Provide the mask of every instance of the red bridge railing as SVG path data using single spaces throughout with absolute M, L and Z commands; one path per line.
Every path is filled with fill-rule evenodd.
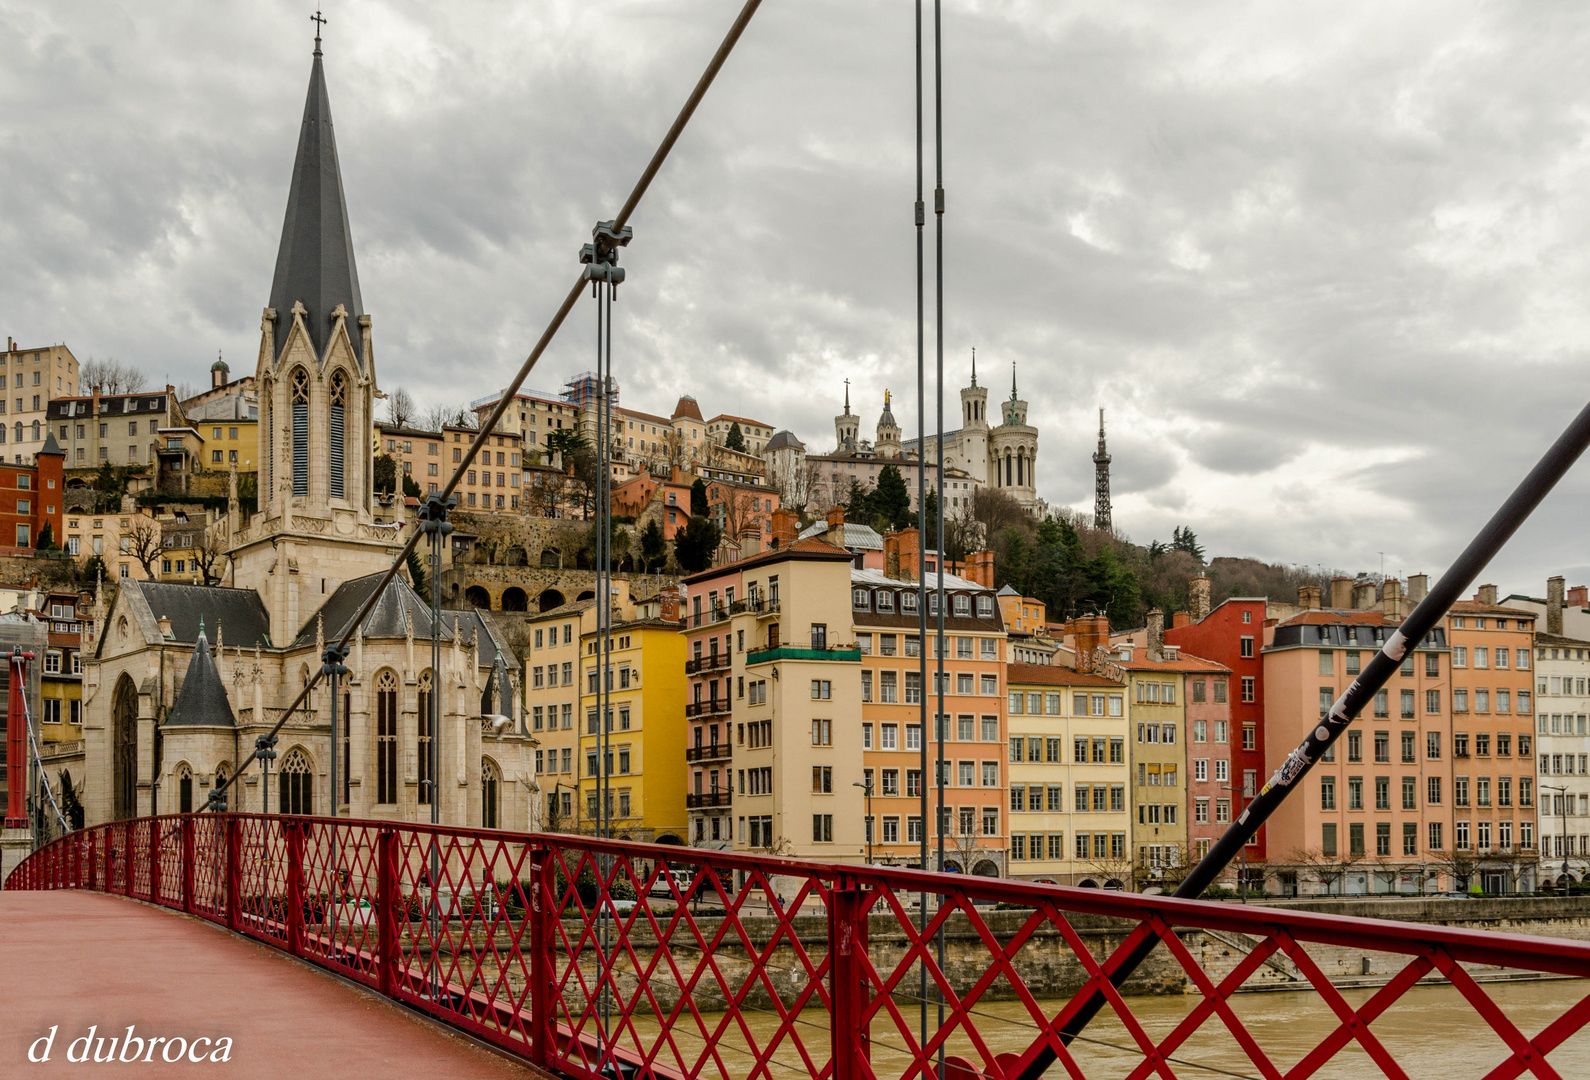
M 1079 1077 L 1316 1076 L 1590 1077 L 1590 983 L 1537 980 L 1590 978 L 1590 943 L 910 871 L 807 862 L 552 834 L 519 834 L 412 824 L 233 814 L 142 818 L 79 831 L 38 850 L 5 881 L 5 889 L 84 889 L 121 894 L 209 919 L 330 969 L 556 1072 L 577 1078 L 903 1080 L 944 1072 L 954 1080 L 1013 1077 L 1048 1047 L 1058 1055 L 1050 1074 Z M 1147 936 L 1158 940 L 1154 958 L 1118 991 L 1109 982 L 1115 964 Z M 1110 1006 L 1068 1046 L 1056 1034 L 1098 988 Z M 1365 957 L 1382 972 L 1380 985 L 1342 989 L 1331 980 L 1361 974 Z M 1304 991 L 1281 995 L 1236 993 L 1259 985 Z M 1504 987 L 1501 1005 L 1485 987 Z

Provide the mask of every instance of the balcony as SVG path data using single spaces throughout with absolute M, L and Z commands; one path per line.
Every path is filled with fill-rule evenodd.
M 687 809 L 693 809 L 719 807 L 727 807 L 731 805 L 731 793 L 725 790 L 699 794 L 686 794 Z
M 775 597 L 770 599 L 759 599 L 747 602 L 747 609 L 753 613 L 759 618 L 776 615 L 780 612 L 781 606 L 780 599 Z
M 687 675 L 714 670 L 730 668 L 731 664 L 730 653 L 712 653 L 705 657 L 687 660 L 685 664 L 685 671 Z
M 786 660 L 802 660 L 850 662 L 859 662 L 861 657 L 859 646 L 853 645 L 831 645 L 824 649 L 800 648 L 782 645 L 759 650 L 748 653 L 746 663 L 750 665 Z
M 730 745 L 726 743 L 716 743 L 703 746 L 687 747 L 686 752 L 686 761 L 711 761 L 732 758 L 732 751 Z
M 686 716 L 690 718 L 707 717 L 730 715 L 732 708 L 729 698 L 723 699 L 711 699 L 701 702 L 691 702 L 686 704 Z

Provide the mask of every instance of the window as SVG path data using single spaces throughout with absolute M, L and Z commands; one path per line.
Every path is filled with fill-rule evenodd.
M 1240 639 L 1240 656 L 1244 658 L 1250 658 L 1254 656 L 1254 638 L 1251 636 L 1242 636 Z M 1251 614 L 1244 611 L 1245 616 Z
M 814 842 L 831 843 L 833 839 L 833 814 L 814 814 L 812 819 L 813 823 L 813 831 L 812 838 Z
M 1439 689 L 1428 689 L 1426 692 L 1426 711 L 1427 715 L 1432 715 L 1439 714 L 1441 710 L 1441 693 Z M 1433 654 L 1427 659 L 1438 659 Z
M 397 766 L 398 684 L 396 676 L 389 668 L 381 672 L 376 682 L 377 729 L 377 803 L 392 804 L 397 802 Z
M 812 719 L 812 746 L 832 746 L 832 727 L 833 721 L 829 719 Z
M 1245 703 L 1251 703 L 1255 701 L 1256 687 L 1256 678 L 1252 676 L 1243 676 L 1241 682 L 1241 700 Z M 1216 682 L 1216 700 L 1221 701 L 1224 696 L 1224 683 Z
M 811 680 L 811 698 L 814 700 L 830 700 L 832 695 L 831 680 L 814 680 Z

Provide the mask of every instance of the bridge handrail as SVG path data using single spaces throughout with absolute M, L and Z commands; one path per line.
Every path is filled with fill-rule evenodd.
M 1130 950 L 1151 936 L 1163 947 L 1159 978 L 1181 976 L 1205 998 L 1173 1031 L 1150 1034 L 1113 987 L 1104 992 L 1144 1062 L 1131 1077 L 1157 1074 L 1156 1062 L 1187 1061 L 1200 1026 L 1228 1027 L 1263 1076 L 1283 1073 L 1224 1002 L 1280 953 L 1335 1012 L 1341 1024 L 1286 1074 L 1310 1076 L 1352 1041 L 1395 1076 L 1395 1057 L 1371 1026 L 1414 984 L 1436 977 L 1455 986 L 1511 1054 L 1490 1075 L 1552 1075 L 1545 1057 L 1590 1020 L 1590 998 L 1574 990 L 1561 1017 L 1529 1039 L 1479 985 L 1497 967 L 1539 976 L 1590 978 L 1590 943 L 1273 908 L 589 837 L 384 821 L 246 814 L 144 817 L 82 829 L 33 852 L 2 885 L 7 889 L 85 889 L 122 894 L 205 918 L 319 964 L 552 1070 L 578 1077 L 604 1076 L 610 1068 L 661 1080 L 741 1080 L 798 1059 L 816 1080 L 868 1080 L 884 1074 L 926 1080 L 944 1051 L 952 1080 L 1016 1077 L 1035 1055 L 994 1052 L 984 1000 L 1006 991 L 1023 1005 L 1036 1047 L 1045 1046 Z M 1309 945 L 1389 955 L 1401 965 L 1386 985 L 1355 1009 L 1328 980 Z M 1253 949 L 1223 970 L 1208 969 L 1181 937 L 1202 930 L 1254 938 Z M 1035 947 L 1070 967 L 1076 977 L 1060 996 L 1020 957 Z M 982 959 L 939 960 L 941 930 Z M 943 1001 L 946 1019 L 918 1031 L 917 1011 Z M 1088 1050 L 1079 1042 L 1059 1054 L 1069 1061 Z M 771 1035 L 744 1022 L 759 1012 Z

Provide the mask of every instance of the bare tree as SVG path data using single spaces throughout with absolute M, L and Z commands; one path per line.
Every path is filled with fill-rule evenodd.
M 478 427 L 478 420 L 475 413 L 465 405 L 450 406 L 444 405 L 434 405 L 425 412 L 421 422 L 427 430 L 438 431 L 445 427 L 462 427 L 474 429 Z
M 193 550 L 193 561 L 200 572 L 204 585 L 217 585 L 223 580 L 229 561 L 226 542 L 219 529 L 212 527 L 204 532 L 198 539 Z
M 162 530 L 158 522 L 148 516 L 140 514 L 132 518 L 130 526 L 121 536 L 123 553 L 130 555 L 140 563 L 149 579 L 157 581 L 156 564 L 161 556 L 163 548 Z
M 110 395 L 132 393 L 142 390 L 147 382 L 147 377 L 143 371 L 134 365 L 111 358 L 99 359 L 90 357 L 81 364 L 79 375 L 79 393 L 87 393 L 97 389 L 100 393 Z
M 737 544 L 749 528 L 759 520 L 760 511 L 752 508 L 758 506 L 763 495 L 763 489 L 746 487 L 723 481 L 716 481 L 708 487 L 708 496 L 716 516 L 721 517 L 720 525 L 726 542 Z
M 1345 877 L 1352 868 L 1364 861 L 1365 856 L 1352 854 L 1349 848 L 1339 846 L 1335 854 L 1327 854 L 1317 848 L 1296 849 L 1287 857 L 1288 861 L 1309 872 L 1322 887 L 1328 896 L 1334 891 L 1345 893 Z
M 409 427 L 417 417 L 417 408 L 413 398 L 407 391 L 400 387 L 395 389 L 388 397 L 387 403 L 389 422 L 399 427 Z

